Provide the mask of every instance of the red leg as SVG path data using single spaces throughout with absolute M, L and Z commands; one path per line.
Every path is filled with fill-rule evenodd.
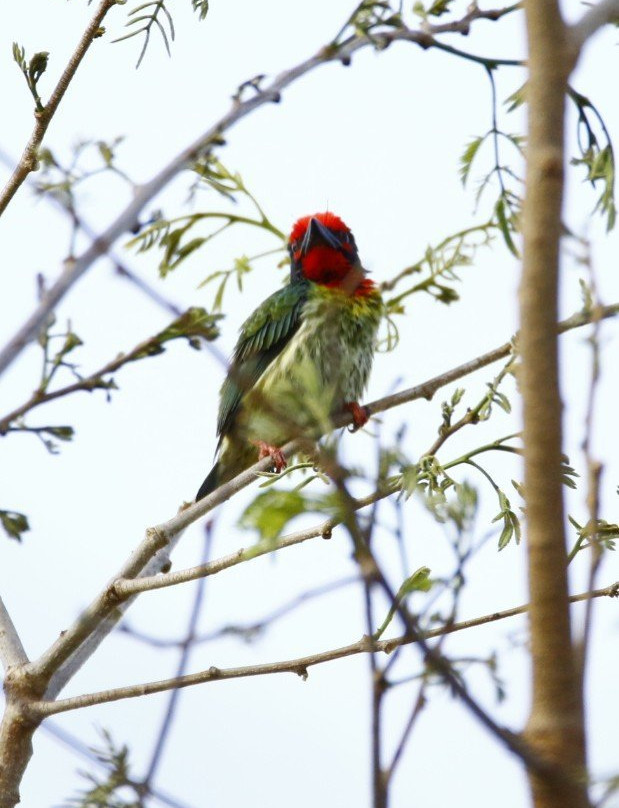
M 343 408 L 351 412 L 353 420 L 351 431 L 356 431 L 364 426 L 368 422 L 370 415 L 368 408 L 359 404 L 358 402 L 346 402 Z
M 287 461 L 283 453 L 280 448 L 271 445 L 263 441 L 251 441 L 259 450 L 259 459 L 262 459 L 266 457 L 272 457 L 274 467 L 278 473 L 287 467 Z

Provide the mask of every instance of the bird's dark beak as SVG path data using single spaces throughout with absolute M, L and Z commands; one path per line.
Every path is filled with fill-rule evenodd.
M 316 218 L 312 218 L 304 236 L 301 246 L 301 251 L 304 256 L 313 248 L 320 245 L 329 247 L 338 250 L 342 250 L 342 243 L 332 231 Z

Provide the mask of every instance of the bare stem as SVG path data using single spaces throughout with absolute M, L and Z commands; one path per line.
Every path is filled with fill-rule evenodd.
M 110 8 L 116 4 L 116 0 L 103 0 L 100 4 L 88 25 L 49 99 L 48 103 L 40 110 L 35 111 L 35 125 L 21 158 L 11 177 L 0 194 L 0 216 L 2 214 L 17 191 L 31 172 L 36 170 L 38 166 L 38 151 L 48 127 L 67 89 L 87 51 L 94 40 L 99 34 L 102 22 Z

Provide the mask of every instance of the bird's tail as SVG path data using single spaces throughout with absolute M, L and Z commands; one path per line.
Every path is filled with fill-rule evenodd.
M 220 463 L 218 460 L 215 464 L 203 482 L 198 491 L 195 500 L 197 502 L 216 489 L 220 483 L 219 476 L 220 478 Z

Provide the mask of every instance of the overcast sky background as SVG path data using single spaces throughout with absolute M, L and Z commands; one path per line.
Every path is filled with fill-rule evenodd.
M 297 217 L 330 208 L 353 228 L 364 263 L 378 282 L 419 259 L 427 246 L 489 214 L 483 206 L 474 214 L 474 184 L 463 190 L 456 171 L 464 145 L 491 125 L 490 86 L 482 68 L 436 51 L 402 43 L 383 52 L 361 51 L 347 70 L 338 64 L 321 67 L 286 91 L 281 104 L 265 106 L 229 132 L 219 156 L 228 168 L 239 171 L 274 223 L 287 233 Z M 164 355 L 121 370 L 111 405 L 102 393 L 82 394 L 46 406 L 28 418 L 32 424 L 72 424 L 76 439 L 52 457 L 32 435 L 11 435 L 2 442 L 1 507 L 27 512 L 32 529 L 22 544 L 0 541 L 0 589 L 30 655 L 36 658 L 94 596 L 152 525 L 171 517 L 182 501 L 191 499 L 212 462 L 218 389 L 225 369 L 211 356 L 174 342 Z M 114 44 L 132 4 L 114 9 L 105 21 L 110 34 L 95 42 L 52 123 L 45 144 L 66 161 L 77 140 L 125 138 L 117 162 L 137 183 L 146 180 L 226 111 L 237 85 L 261 72 L 272 76 L 309 56 L 337 32 L 353 8 L 347 0 L 316 0 L 310 5 L 271 0 L 255 3 L 213 1 L 207 20 L 200 23 L 186 2 L 169 2 L 178 34 L 169 59 L 156 32 L 139 71 L 134 69 L 141 40 Z M 291 675 L 210 684 L 186 690 L 157 783 L 189 806 L 261 806 L 368 805 L 370 801 L 368 660 L 361 657 L 313 669 L 306 683 Z M 418 294 L 409 301 L 397 351 L 377 356 L 367 400 L 419 383 L 504 342 L 517 328 L 518 262 L 498 243 L 461 272 L 460 301 L 449 308 Z M 521 768 L 445 691 L 434 692 L 395 779 L 392 805 L 432 808 L 457 803 L 520 808 L 528 799 Z M 305 589 L 355 573 L 343 529 L 329 542 L 317 540 L 209 578 L 199 630 L 256 620 Z M 0 68 L 3 101 L 2 150 L 17 159 L 32 129 L 32 101 L 11 54 L 11 41 L 51 53 L 48 73 L 39 84 L 45 100 L 94 9 L 81 2 L 58 4 L 32 0 L 0 9 Z M 76 357 L 87 373 L 167 325 L 171 316 L 113 273 L 110 263 L 101 259 L 73 289 L 56 312 L 59 327 L 68 319 L 85 344 Z M 0 221 L 5 281 L 0 299 L 0 342 L 11 336 L 34 306 L 36 273 L 55 279 L 68 248 L 68 221 L 24 186 Z M 276 624 L 254 645 L 228 639 L 196 648 L 189 670 L 257 663 L 302 655 L 354 641 L 364 632 L 361 588 L 350 587 L 305 606 Z M 518 619 L 456 635 L 445 646 L 447 654 L 471 656 L 498 650 L 509 699 L 498 706 L 485 673 L 471 670 L 470 687 L 499 720 L 518 730 L 527 718 L 528 700 L 525 621 Z M 588 683 L 590 755 L 595 777 L 617 774 L 616 603 L 596 605 L 597 624 Z M 277 246 L 263 234 L 237 228 L 198 252 L 164 281 L 158 280 L 156 251 L 139 256 L 116 245 L 123 261 L 181 307 L 211 305 L 213 290 L 198 283 L 237 257 Z M 166 701 L 165 694 L 65 714 L 53 722 L 97 745 L 99 726 L 130 747 L 137 777 L 147 764 Z M 156 651 L 116 633 L 67 688 L 66 695 L 172 676 L 177 653 Z M 459 617 L 473 617 L 526 602 L 523 546 L 497 553 L 494 535 L 471 567 Z M 616 491 L 619 478 L 616 426 L 617 325 L 605 322 L 595 449 L 605 467 L 601 515 L 619 522 Z M 75 792 L 83 762 L 40 731 L 22 791 L 23 806 L 48 808 Z M 597 198 L 572 170 L 565 216 L 570 228 L 593 239 L 593 261 L 603 302 L 619 301 L 616 232 L 606 238 L 603 223 L 587 217 Z M 597 104 L 618 143 L 619 113 L 616 97 L 617 32 L 608 30 L 590 44 L 572 84 Z M 561 340 L 567 451 L 581 473 L 584 407 L 590 358 L 583 330 Z M 183 634 L 194 590 L 192 584 L 145 594 L 130 611 L 130 624 L 167 639 Z M 405 508 L 411 569 L 427 564 L 438 577 L 452 568 L 444 533 L 413 498 Z M 228 354 L 244 317 L 282 281 L 274 258 L 258 262 L 241 295 L 231 287 L 218 348 Z M 383 439 L 392 441 L 403 421 L 408 426 L 405 450 L 415 459 L 434 439 L 446 390 L 432 402 L 414 402 L 381 418 Z M 477 23 L 469 39 L 451 38 L 461 48 L 485 55 L 518 58 L 525 52 L 521 20 Z M 127 186 L 112 177 L 83 186 L 80 212 L 99 232 L 130 199 Z M 41 351 L 31 346 L 1 380 L 0 413 L 22 402 L 37 384 Z M 218 512 L 213 555 L 224 555 L 255 540 L 235 527 L 238 514 L 255 488 Z M 444 460 L 514 430 L 514 418 L 499 413 L 489 424 L 459 434 L 443 449 Z M 386 749 L 393 749 L 411 706 L 411 690 L 403 687 L 387 701 Z M 582 274 L 569 249 L 563 263 L 562 316 L 580 307 L 578 279 Z M 189 529 L 174 556 L 175 569 L 199 563 L 203 525 Z M 371 437 L 346 435 L 344 457 L 371 470 L 376 451 Z M 481 488 L 482 504 L 477 533 L 482 536 L 498 509 L 492 493 L 480 480 L 458 471 Z M 172 216 L 186 195 L 188 181 L 182 177 L 152 205 Z M 468 404 L 476 403 L 499 366 L 464 380 Z M 524 71 L 507 67 L 496 75 L 501 100 L 524 82 Z M 396 543 L 384 532 L 384 558 L 398 586 Z M 489 462 L 506 486 L 522 474 L 503 460 Z M 584 488 L 569 495 L 569 511 L 585 522 Z M 617 579 L 616 559 L 604 561 L 599 586 Z M 506 130 L 520 131 L 522 114 L 500 111 Z M 226 207 L 214 194 L 202 194 L 195 209 Z M 587 565 L 573 569 L 573 591 L 583 589 Z M 393 525 L 393 507 L 386 503 L 379 518 Z M 486 152 L 472 171 L 477 177 L 491 157 Z M 570 1 L 565 13 L 576 17 L 583 6 Z

